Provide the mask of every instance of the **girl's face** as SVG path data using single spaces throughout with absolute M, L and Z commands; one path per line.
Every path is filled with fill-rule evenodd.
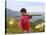
M 22 13 L 20 14 L 25 15 L 27 13 Z

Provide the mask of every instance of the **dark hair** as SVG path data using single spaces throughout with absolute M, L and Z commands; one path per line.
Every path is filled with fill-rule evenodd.
M 23 8 L 19 11 L 22 13 L 27 13 L 26 9 L 24 8 Z

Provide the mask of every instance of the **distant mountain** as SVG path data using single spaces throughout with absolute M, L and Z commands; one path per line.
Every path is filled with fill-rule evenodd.
M 13 10 L 6 8 L 6 17 L 8 17 L 8 16 L 16 17 L 18 19 L 20 18 L 20 12 L 17 11 L 13 11 Z M 40 19 L 44 19 L 44 16 L 43 13 L 41 13 L 43 16 L 32 16 L 32 19 L 30 21 L 36 21 Z M 34 14 L 33 11 L 32 14 Z M 37 14 L 36 12 L 35 14 Z M 40 13 L 39 14 L 40 14 Z
M 6 16 L 11 16 L 16 17 L 20 16 L 20 13 L 16 11 L 14 11 L 10 9 L 7 9 L 6 7 Z

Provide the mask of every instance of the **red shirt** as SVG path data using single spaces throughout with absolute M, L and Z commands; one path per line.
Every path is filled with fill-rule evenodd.
M 30 25 L 29 19 L 33 16 L 24 15 L 22 16 L 21 17 L 19 23 L 19 27 L 24 30 L 26 30 L 30 29 L 31 26 Z

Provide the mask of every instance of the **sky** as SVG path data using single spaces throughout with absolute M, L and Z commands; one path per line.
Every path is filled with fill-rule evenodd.
M 18 1 L 27 1 L 38 2 L 45 2 L 45 0 L 15 0 Z
M 20 11 L 21 8 L 26 8 L 28 12 L 44 12 L 45 11 L 44 4 L 44 3 L 37 2 L 33 2 L 25 1 L 21 1 L 11 0 L 7 0 L 7 8 L 15 11 Z

